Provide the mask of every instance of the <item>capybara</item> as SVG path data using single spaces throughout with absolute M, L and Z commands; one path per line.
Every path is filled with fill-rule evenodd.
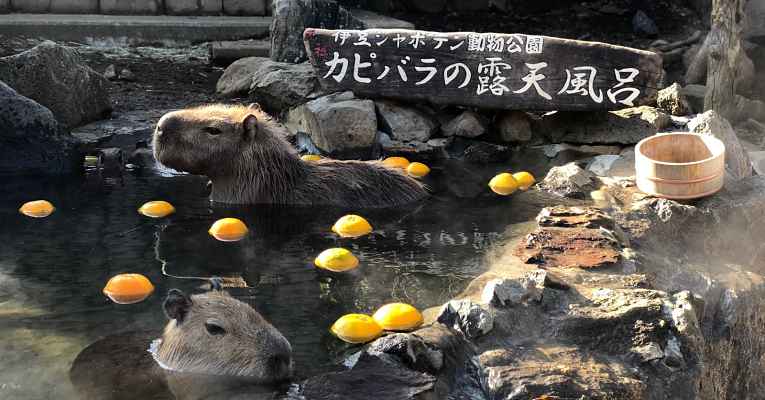
M 84 399 L 160 398 L 159 394 L 170 389 L 173 393 L 191 391 L 199 394 L 210 390 L 219 391 L 231 387 L 235 391 L 244 390 L 244 384 L 249 385 L 246 391 L 250 393 L 269 390 L 271 386 L 289 380 L 292 373 L 292 347 L 283 335 L 250 306 L 232 297 L 226 292 L 216 290 L 189 296 L 178 290 L 171 289 L 164 303 L 165 313 L 170 319 L 159 339 L 152 341 L 158 334 L 154 332 L 129 332 L 106 337 L 85 348 L 75 359 L 70 372 L 71 381 Z
M 171 112 L 163 116 L 158 123 L 153 136 L 154 157 L 161 163 L 176 170 L 208 176 L 212 182 L 212 200 L 225 203 L 252 204 L 256 203 L 310 205 L 331 205 L 366 208 L 390 207 L 420 200 L 427 196 L 427 191 L 423 184 L 396 169 L 386 167 L 377 161 L 335 160 L 303 161 L 285 139 L 287 133 L 286 128 L 275 122 L 257 106 L 247 106 L 215 104 Z

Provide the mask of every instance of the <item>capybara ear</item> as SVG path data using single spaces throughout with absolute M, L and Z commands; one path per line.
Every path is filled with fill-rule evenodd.
M 191 298 L 186 295 L 181 291 L 177 289 L 171 289 L 168 293 L 167 297 L 164 302 L 163 306 L 166 316 L 170 319 L 175 319 L 179 324 L 183 322 L 192 304 Z
M 252 103 L 248 105 L 248 109 L 249 108 L 256 111 L 262 111 L 262 108 L 259 103 Z
M 249 114 L 243 119 L 244 136 L 248 139 L 252 139 L 256 137 L 258 132 L 258 120 L 255 114 Z

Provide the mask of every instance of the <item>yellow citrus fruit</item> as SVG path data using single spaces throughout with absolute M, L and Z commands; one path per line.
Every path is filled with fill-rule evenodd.
M 313 154 L 304 154 L 306 155 L 302 155 L 301 158 L 304 161 L 317 161 L 322 159 L 323 158 L 319 155 Z
M 520 190 L 526 190 L 536 183 L 534 176 L 528 172 L 524 171 L 512 174 L 513 178 L 515 179 L 519 186 Z
M 55 211 L 55 207 L 49 202 L 45 200 L 37 200 L 25 203 L 20 207 L 19 212 L 27 216 L 35 218 L 40 218 L 47 217 Z
M 332 231 L 342 237 L 354 238 L 368 234 L 372 231 L 372 227 L 367 220 L 360 216 L 356 215 L 345 215 L 338 220 L 332 227 Z
M 165 201 L 151 201 L 142 205 L 138 210 L 139 213 L 146 216 L 154 218 L 162 218 L 175 212 L 175 209 L 173 205 Z
M 416 308 L 408 304 L 402 303 L 390 303 L 381 307 L 373 314 L 373 318 L 383 329 L 393 331 L 407 331 L 415 329 L 423 323 L 423 316 Z
M 349 343 L 367 343 L 379 337 L 382 333 L 382 329 L 375 321 L 372 317 L 362 314 L 348 314 L 339 318 L 331 327 L 331 332 L 340 339 Z
M 389 157 L 382 161 L 384 165 L 391 168 L 395 168 L 406 169 L 409 165 L 410 164 L 409 160 L 403 157 Z
M 247 226 L 240 220 L 236 218 L 224 218 L 215 222 L 207 232 L 212 236 L 218 240 L 223 241 L 238 241 L 245 237 L 248 232 Z
M 314 262 L 317 267 L 334 272 L 344 272 L 356 268 L 360 261 L 348 250 L 344 248 L 330 248 L 322 252 L 315 258 Z
M 151 295 L 154 291 L 154 287 L 150 281 L 144 276 L 140 274 L 129 273 L 127 274 L 120 274 L 113 277 L 109 280 L 103 290 L 103 293 L 116 303 L 121 304 L 132 304 L 142 301 Z
M 489 184 L 490 189 L 498 194 L 503 195 L 510 195 L 518 189 L 519 185 L 513 176 L 509 173 L 501 173 L 492 178 Z
M 417 162 L 413 162 L 408 165 L 406 170 L 409 175 L 416 178 L 420 178 L 425 176 L 429 174 L 430 168 L 426 165 L 422 163 Z

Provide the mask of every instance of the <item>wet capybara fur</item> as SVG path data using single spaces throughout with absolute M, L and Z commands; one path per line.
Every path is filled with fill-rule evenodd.
M 244 391 L 252 396 L 246 397 L 256 399 L 255 392 L 268 392 L 290 380 L 292 373 L 292 353 L 290 344 L 283 335 L 249 305 L 234 298 L 225 292 L 216 290 L 189 296 L 174 288 L 169 292 L 164 304 L 165 313 L 170 320 L 162 333 L 156 331 L 120 333 L 103 338 L 83 349 L 75 359 L 70 370 L 70 379 L 82 399 L 124 399 L 207 398 L 204 393 L 213 391 L 222 398 L 232 398 L 220 395 L 223 390 Z M 170 390 L 175 396 L 166 396 Z
M 428 193 L 421 183 L 396 169 L 386 167 L 376 161 L 337 160 L 303 161 L 285 139 L 287 135 L 286 128 L 275 122 L 258 107 L 215 104 L 171 112 L 161 117 L 153 137 L 154 155 L 159 162 L 176 170 L 207 176 L 212 180 L 212 200 L 225 203 L 248 204 L 263 203 L 272 204 L 325 205 L 371 208 L 395 206 L 423 199 Z

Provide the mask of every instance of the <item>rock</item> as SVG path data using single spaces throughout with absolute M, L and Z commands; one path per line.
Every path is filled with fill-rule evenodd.
M 592 269 L 610 266 L 618 262 L 620 257 L 619 244 L 613 233 L 603 229 L 573 228 L 564 229 L 558 228 L 540 228 L 526 236 L 525 240 L 517 246 L 514 253 L 524 263 L 538 265 L 545 268 L 555 268 L 553 267 Z
M 137 142 L 134 150 L 133 150 L 128 158 L 127 162 L 135 168 L 150 169 L 156 167 L 156 161 L 153 155 L 153 152 L 146 141 Z
M 506 142 L 526 142 L 532 139 L 532 133 L 529 115 L 524 112 L 518 111 L 510 111 L 501 114 L 497 122 L 497 126 L 501 139 Z
M 437 160 L 447 158 L 448 154 L 445 149 L 449 144 L 449 138 L 443 139 L 432 139 L 425 143 L 416 141 L 405 142 L 391 139 L 389 135 L 383 132 L 378 132 L 378 141 L 385 156 L 402 156 L 412 160 Z
M 153 15 L 158 13 L 162 9 L 161 0 L 100 0 L 100 4 L 99 11 L 104 14 L 129 15 Z
M 464 111 L 446 124 L 442 126 L 442 132 L 444 136 L 457 136 L 469 138 L 474 138 L 484 134 L 486 131 L 486 124 L 483 118 L 473 111 Z
M 749 152 L 748 154 L 753 166 L 754 171 L 759 175 L 765 175 L 765 151 L 757 151 L 753 152 Z
M 474 163 L 493 163 L 505 161 L 509 155 L 509 148 L 505 146 L 484 142 L 477 142 L 469 145 L 465 150 L 463 155 L 465 160 Z
M 622 152 L 619 156 L 611 165 L 607 172 L 606 171 L 607 176 L 618 177 L 630 177 L 635 176 L 635 155 L 634 148 L 629 148 Z
M 224 14 L 238 16 L 261 16 L 266 14 L 266 2 L 271 0 L 223 0 L 222 7 Z
M 316 146 L 324 152 L 334 157 L 369 158 L 377 132 L 377 123 L 373 101 L 356 99 L 351 91 L 326 96 L 313 100 L 290 111 L 287 117 L 286 125 L 295 132 L 300 131 L 308 133 Z
M 11 56 L 0 58 L 0 80 L 12 87 L 20 94 L 36 101 L 51 110 L 60 124 L 66 129 L 78 126 L 102 118 L 110 113 L 111 107 L 108 94 L 109 84 L 105 78 L 85 65 L 75 50 L 58 45 L 50 41 L 46 41 L 27 51 Z
M 671 124 L 670 116 L 654 107 L 642 106 L 617 111 L 584 113 L 578 112 L 558 112 L 544 116 L 541 120 L 532 122 L 533 131 L 539 136 L 545 136 L 553 143 L 600 144 L 634 144 L 647 137 L 654 135 Z
M 635 14 L 632 20 L 633 31 L 637 34 L 649 37 L 653 37 L 657 36 L 659 32 L 658 28 L 653 20 L 644 12 L 642 10 L 638 10 Z
M 651 342 L 646 345 L 633 347 L 631 350 L 632 355 L 637 357 L 639 361 L 644 363 L 663 358 L 664 356 L 664 352 L 659 344 L 654 342 Z
M 493 304 L 503 306 L 507 305 L 510 306 L 520 305 L 528 301 L 541 301 L 546 275 L 546 271 L 540 269 L 529 273 L 525 275 L 520 279 L 492 279 L 485 285 L 481 299 L 483 304 Z
M 751 162 L 730 123 L 714 111 L 711 110 L 697 116 L 688 123 L 688 128 L 692 132 L 714 136 L 722 141 L 726 147 L 725 157 L 726 171 L 735 179 L 740 179 L 752 176 L 752 167 Z
M 748 17 L 749 22 L 745 25 L 746 27 L 742 37 L 755 41 L 762 41 L 765 37 L 765 4 L 760 1 L 749 1 L 746 2 L 744 14 Z
M 679 340 L 675 336 L 671 335 L 667 342 L 664 351 L 664 360 L 667 365 L 673 367 L 685 367 L 685 361 L 681 349 Z
M 394 333 L 380 338 L 370 344 L 366 352 L 372 355 L 378 355 L 381 353 L 392 355 L 398 358 L 402 363 L 408 367 L 421 372 L 436 373 L 443 367 L 444 360 L 444 356 L 441 350 L 425 342 L 414 333 Z
M 50 0 L 12 0 L 11 5 L 13 10 L 17 12 L 26 13 L 45 13 L 49 11 L 50 5 Z
M 139 140 L 145 140 L 150 138 L 153 132 L 157 122 L 164 114 L 171 110 L 161 109 L 153 109 L 151 110 L 140 110 L 123 113 L 115 113 L 110 118 L 93 122 L 76 128 L 71 131 L 71 135 L 78 143 L 79 148 L 86 152 L 90 152 L 101 146 L 106 142 L 112 140 L 122 147 L 124 143 L 133 144 Z
M 363 24 L 352 16 L 347 10 L 332 0 L 273 0 L 273 19 L 270 31 L 271 41 L 271 59 L 278 62 L 299 63 L 307 60 L 303 38 L 303 31 L 308 27 L 330 29 L 363 29 Z
M 436 378 L 429 374 L 413 371 L 383 357 L 362 354 L 358 361 L 351 370 L 321 374 L 307 379 L 302 385 L 301 395 L 306 399 L 319 400 L 341 400 L 364 399 L 387 400 L 401 400 L 414 399 L 417 395 L 433 388 Z
M 486 334 L 492 330 L 493 326 L 493 316 L 479 305 L 469 300 L 452 300 L 445 304 L 442 308 L 437 318 L 438 322 L 443 324 L 463 333 L 469 340 Z
M 50 5 L 50 12 L 60 14 L 94 14 L 98 13 L 99 4 L 99 0 L 51 0 Z M 2 6 L 0 5 L 0 11 L 2 11 Z
M 591 172 L 584 170 L 575 163 L 570 163 L 559 167 L 553 167 L 538 186 L 540 189 L 565 197 L 584 199 L 589 192 L 597 189 L 598 183 L 597 177 Z
M 704 110 L 704 100 L 706 92 L 706 86 L 702 85 L 692 84 L 688 84 L 682 88 L 682 93 L 685 97 L 688 102 L 693 113 L 702 113 Z
M 74 149 L 73 140 L 66 134 L 62 132 L 52 112 L 40 104 L 19 94 L 4 83 L 0 82 L 0 175 L 63 174 L 71 172 L 75 169 L 79 156 Z
M 620 155 L 601 155 L 593 158 L 586 166 L 586 170 L 595 174 L 599 176 L 609 176 L 609 172 L 611 168 L 615 162 L 622 158 Z
M 105 70 L 103 74 L 104 78 L 108 79 L 109 80 L 116 80 L 117 78 L 117 74 L 116 67 L 114 64 L 110 64 Z
M 438 125 L 436 121 L 427 114 L 415 108 L 403 106 L 388 100 L 379 100 L 375 102 L 377 109 L 378 121 L 382 130 L 390 135 L 392 139 L 403 141 L 413 141 L 426 142 L 438 130 Z
M 703 336 L 695 307 L 696 300 L 690 292 L 686 290 L 675 294 L 670 300 L 665 302 L 663 309 L 664 314 L 671 322 L 681 340 L 695 352 L 702 351 L 704 337 Z
M 692 113 L 691 107 L 684 95 L 679 83 L 675 83 L 670 86 L 659 91 L 657 96 L 657 104 L 659 108 L 673 115 L 680 116 Z
M 232 97 L 248 95 L 252 101 L 257 102 L 268 111 L 275 112 L 297 106 L 317 97 L 319 93 L 319 86 L 314 72 L 309 64 L 294 64 L 275 62 L 267 58 L 257 57 L 248 57 L 236 61 L 228 67 L 218 81 L 216 87 L 217 93 L 225 97 Z
M 136 80 L 135 74 L 133 72 L 128 69 L 122 69 L 119 75 L 119 79 L 125 81 L 132 82 Z

